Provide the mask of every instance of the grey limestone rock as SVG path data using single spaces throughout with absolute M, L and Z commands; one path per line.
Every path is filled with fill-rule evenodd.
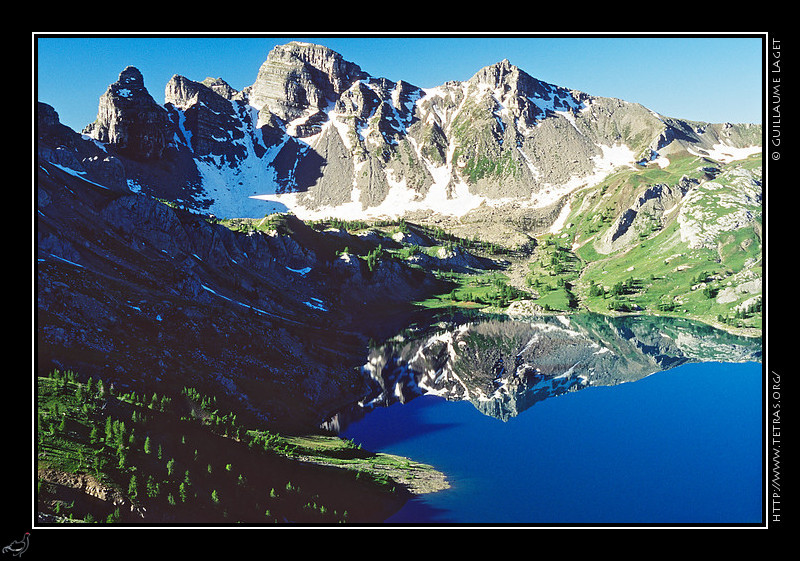
M 182 76 L 174 75 L 165 88 L 165 103 L 182 110 L 183 114 L 182 123 L 184 140 L 192 149 L 196 157 L 218 156 L 223 163 L 233 165 L 244 158 L 247 152 L 242 140 L 245 136 L 239 114 L 236 110 L 236 103 L 230 100 L 236 93 L 223 81 L 210 81 L 209 84 L 192 81 Z
M 114 145 L 116 149 L 134 159 L 148 160 L 161 158 L 172 141 L 173 127 L 165 109 L 154 100 L 145 87 L 143 76 L 137 68 L 130 66 L 121 72 L 117 81 L 109 86 L 107 90 L 100 98 L 97 119 L 83 130 L 85 134 L 101 142 Z
M 312 114 L 325 109 L 332 102 L 355 81 L 368 76 L 356 65 L 346 61 L 337 53 L 325 47 L 292 42 L 284 46 L 280 46 L 273 49 L 260 69 L 257 78 L 250 91 L 250 101 L 253 106 L 268 112 L 285 121 L 291 121 L 307 113 Z

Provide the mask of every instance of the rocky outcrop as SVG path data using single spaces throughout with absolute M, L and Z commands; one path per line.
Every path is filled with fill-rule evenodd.
M 174 75 L 165 88 L 165 105 L 180 111 L 180 116 L 175 118 L 184 143 L 188 146 L 197 158 L 215 157 L 219 165 L 234 166 L 247 156 L 247 146 L 243 141 L 245 134 L 240 114 L 241 102 L 232 101 L 237 93 L 222 80 L 209 80 L 208 84 L 192 81 L 182 76 Z
M 762 220 L 763 189 L 761 168 L 748 169 L 737 167 L 716 176 L 713 181 L 708 181 L 690 193 L 680 210 L 678 217 L 681 240 L 687 242 L 690 248 L 716 248 L 723 234 L 748 227 L 752 227 Z
M 110 510 L 114 507 L 131 512 L 133 519 L 145 519 L 145 510 L 125 497 L 119 489 L 103 483 L 90 474 L 80 473 L 70 473 L 47 468 L 37 470 L 37 479 L 54 491 L 52 500 L 63 500 L 68 498 L 73 501 L 77 498 L 90 497 L 106 503 L 104 510 Z
M 117 81 L 109 86 L 106 92 L 101 96 L 96 120 L 85 128 L 83 133 L 103 143 L 114 145 L 121 153 L 138 160 L 156 160 L 164 157 L 166 149 L 171 145 L 174 129 L 165 109 L 154 100 L 145 87 L 143 76 L 137 68 L 129 66 L 121 72 Z
M 601 238 L 596 241 L 594 245 L 599 252 L 607 254 L 638 243 L 641 239 L 661 230 L 666 222 L 665 214 L 679 204 L 690 190 L 698 185 L 699 181 L 685 177 L 675 185 L 657 184 L 646 187 L 636 198 L 632 205 L 622 211 L 612 225 Z
M 368 77 L 356 64 L 345 61 L 339 54 L 323 46 L 293 42 L 276 48 L 269 52 L 266 62 L 260 68 L 255 82 L 249 90 L 250 103 L 262 112 L 258 123 L 270 122 L 272 114 L 286 123 L 302 117 L 310 117 L 323 111 L 357 80 Z M 302 137 L 313 133 L 317 129 L 312 124 L 297 129 L 297 135 Z
M 230 86 L 226 81 L 219 77 L 215 78 L 208 77 L 201 83 L 206 86 L 219 95 L 228 100 L 238 99 L 242 99 L 242 92 L 239 92 Z
M 94 182 L 113 190 L 128 191 L 126 170 L 124 165 L 119 158 L 104 151 L 92 142 L 85 141 L 79 134 L 60 123 L 59 116 L 52 106 L 39 102 L 37 108 L 37 152 L 39 157 L 81 175 Z

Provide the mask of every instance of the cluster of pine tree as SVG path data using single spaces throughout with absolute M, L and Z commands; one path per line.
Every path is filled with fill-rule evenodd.
M 746 306 L 737 306 L 731 314 L 720 314 L 717 316 L 717 320 L 724 323 L 732 325 L 740 325 L 745 320 L 754 316 L 761 314 L 763 310 L 763 306 L 762 299 L 759 297 L 753 302 Z
M 169 396 L 130 391 L 118 395 L 100 380 L 79 381 L 76 373 L 56 371 L 38 380 L 40 401 L 37 410 L 37 431 L 39 458 L 49 468 L 61 471 L 90 474 L 104 485 L 123 494 L 129 504 L 98 510 L 78 512 L 82 506 L 60 500 L 56 485 L 40 479 L 38 487 L 40 511 L 64 522 L 75 521 L 108 523 L 142 521 L 137 513 L 147 512 L 151 520 L 162 521 L 174 520 L 235 522 L 242 519 L 259 522 L 275 522 L 304 520 L 336 522 L 346 521 L 347 513 L 330 507 L 315 493 L 304 490 L 287 476 L 293 471 L 287 464 L 295 449 L 278 433 L 247 430 L 238 421 L 236 413 L 220 411 L 216 397 L 202 394 L 193 388 L 184 387 L 180 395 L 180 408 Z M 270 466 L 281 466 L 274 474 Z

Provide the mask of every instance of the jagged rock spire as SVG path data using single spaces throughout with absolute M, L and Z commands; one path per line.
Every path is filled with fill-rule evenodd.
M 83 133 L 101 142 L 113 145 L 119 152 L 135 159 L 143 160 L 161 158 L 172 137 L 172 125 L 165 110 L 154 100 L 145 87 L 142 73 L 134 66 L 129 66 L 121 72 L 117 81 L 109 86 L 107 90 L 100 98 L 97 119 L 85 127 Z

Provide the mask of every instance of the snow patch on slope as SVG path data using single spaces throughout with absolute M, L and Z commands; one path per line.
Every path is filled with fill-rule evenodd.
M 686 149 L 695 156 L 708 157 L 722 163 L 729 163 L 738 160 L 745 159 L 752 155 L 757 154 L 762 152 L 762 146 L 751 146 L 739 148 L 723 144 L 715 144 L 712 148 L 704 153 L 690 147 Z
M 599 184 L 619 167 L 629 167 L 634 169 L 635 155 L 631 149 L 624 145 L 608 146 L 599 145 L 603 155 L 593 157 L 594 165 L 594 172 L 585 176 L 574 176 L 567 182 L 561 185 L 548 185 L 542 190 L 533 194 L 528 205 L 535 208 L 542 208 L 554 204 L 563 197 L 580 188 L 590 187 Z
M 483 205 L 497 206 L 514 202 L 510 199 L 492 199 L 471 193 L 468 185 L 463 182 L 452 184 L 452 171 L 449 165 L 437 166 L 425 161 L 434 182 L 425 195 L 408 186 L 405 178 L 397 178 L 387 170 L 387 181 L 390 187 L 387 197 L 380 205 L 364 209 L 358 198 L 358 192 L 354 189 L 351 201 L 337 206 L 328 206 L 317 209 L 309 209 L 299 205 L 297 193 L 275 194 L 274 189 L 266 194 L 254 195 L 255 199 L 272 202 L 289 209 L 302 220 L 316 220 L 335 216 L 344 219 L 396 218 L 410 212 L 427 211 L 459 218 Z M 625 145 L 612 146 L 600 146 L 603 155 L 594 157 L 594 171 L 587 176 L 574 177 L 563 185 L 547 185 L 528 200 L 517 202 L 522 206 L 530 208 L 548 207 L 577 189 L 598 184 L 619 167 L 634 167 L 634 153 Z M 565 213 L 561 218 L 561 222 L 567 218 Z

